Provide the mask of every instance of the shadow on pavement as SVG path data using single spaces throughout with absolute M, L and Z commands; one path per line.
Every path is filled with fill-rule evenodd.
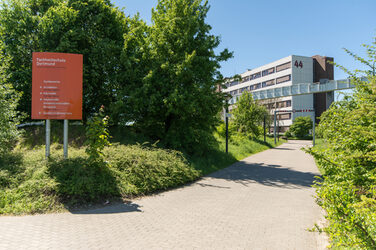
M 277 148 L 273 148 L 273 150 L 296 150 L 291 148 L 275 147 Z
M 203 183 L 197 182 L 198 183 L 194 183 L 194 185 L 198 185 L 202 187 L 208 187 L 219 188 L 226 189 L 230 189 L 230 187 L 226 187 L 215 185 Z
M 279 165 L 267 165 L 263 163 L 251 163 L 239 162 L 223 170 L 208 176 L 208 177 L 222 179 L 235 182 L 246 186 L 253 183 L 259 183 L 263 185 L 291 189 L 298 189 L 311 186 L 317 175 L 309 172 L 303 172 L 297 171 L 287 168 L 283 168 Z
M 134 203 L 123 203 L 115 205 L 110 205 L 105 207 L 88 210 L 78 211 L 71 211 L 72 214 L 111 214 L 118 213 L 137 212 L 142 212 L 139 205 Z

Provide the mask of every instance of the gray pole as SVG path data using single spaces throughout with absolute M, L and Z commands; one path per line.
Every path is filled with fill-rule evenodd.
M 264 119 L 263 123 L 264 129 L 264 142 L 266 142 L 266 116 L 264 113 Z
M 48 118 L 46 121 L 46 147 L 45 156 L 47 160 L 50 156 L 50 138 L 51 126 L 50 121 Z
M 228 153 L 228 108 L 226 105 L 225 114 L 226 130 L 226 153 Z
M 278 119 L 277 122 L 277 133 L 278 143 L 279 141 L 279 131 L 280 123 L 280 119 Z
M 276 144 L 277 143 L 276 138 L 276 115 L 278 111 L 275 110 L 274 115 L 274 130 L 273 128 L 274 132 L 273 130 L 274 134 L 274 143 Z
M 64 151 L 64 159 L 67 159 L 68 157 L 68 121 L 66 118 L 64 121 L 64 138 L 63 142 L 64 146 L 63 145 Z
M 313 138 L 313 146 L 315 146 L 315 110 L 312 112 L 314 113 L 313 124 L 312 134 Z

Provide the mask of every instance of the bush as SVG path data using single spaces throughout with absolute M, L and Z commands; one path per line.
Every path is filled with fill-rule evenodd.
M 294 136 L 298 138 L 303 138 L 309 135 L 309 132 L 312 128 L 313 123 L 312 122 L 311 118 L 308 116 L 304 116 L 306 117 L 298 117 L 294 119 L 293 123 L 290 127 L 288 133 L 289 131 L 289 134 Z
M 352 81 L 356 86 L 354 95 L 347 97 L 340 101 L 333 103 L 330 108 L 321 116 L 319 130 L 326 143 L 326 148 L 316 148 L 308 150 L 315 158 L 323 171 L 323 180 L 316 183 L 318 204 L 326 210 L 329 224 L 326 229 L 335 245 L 361 249 L 376 249 L 376 139 L 376 81 L 374 64 L 376 60 L 376 47 L 365 45 L 368 51 L 369 60 L 362 59 L 348 51 L 348 53 L 372 68 L 368 71 L 361 71 L 367 75 L 368 81 L 363 81 L 355 74 L 340 66 L 344 70 L 349 73 Z
M 119 189 L 122 196 L 137 195 L 150 193 L 159 190 L 164 190 L 168 188 L 177 186 L 197 179 L 201 175 L 198 171 L 191 167 L 183 155 L 177 151 L 146 147 L 137 145 L 131 146 L 126 146 L 119 145 L 110 148 L 106 148 L 106 154 L 110 156 L 109 161 L 110 167 L 120 184 Z
M 0 145 L 0 156 L 8 152 L 14 145 L 20 134 L 16 126 L 19 122 L 19 114 L 16 109 L 20 96 L 21 95 L 14 91 L 11 85 L 5 84 L 4 85 L 0 84 Z
M 31 150 L 15 149 L 20 150 L 18 154 L 14 154 L 0 161 L 0 214 L 9 214 L 42 213 L 74 208 L 92 203 L 102 202 L 106 200 L 117 200 L 123 198 L 129 198 L 171 188 L 195 180 L 200 176 L 200 172 L 194 169 L 180 152 L 138 145 L 127 146 L 115 144 L 109 147 L 105 147 L 103 151 L 107 163 L 99 161 L 90 161 L 84 153 L 84 149 L 70 148 L 70 158 L 66 160 L 53 154 L 47 163 L 44 159 L 44 148 Z M 59 145 L 53 143 L 51 152 L 58 150 Z
M 226 138 L 226 126 L 225 122 L 223 122 L 215 128 L 219 136 L 223 138 Z M 232 121 L 229 121 L 228 126 L 228 133 L 229 139 L 237 133 L 237 129 L 235 125 Z
M 292 135 L 289 129 L 288 131 L 286 131 L 285 135 L 287 138 L 292 137 Z
M 100 109 L 98 114 L 94 114 L 94 116 L 88 120 L 88 123 L 86 129 L 86 143 L 87 145 L 86 152 L 89 156 L 89 160 L 93 162 L 101 160 L 103 156 L 102 149 L 103 151 L 104 147 L 110 145 L 109 140 L 108 121 L 108 117 L 104 115 L 104 108 L 103 105 Z

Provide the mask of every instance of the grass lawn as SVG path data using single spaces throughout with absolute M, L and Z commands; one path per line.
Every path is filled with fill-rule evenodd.
M 216 136 L 219 146 L 215 149 L 214 149 L 209 152 L 203 157 L 190 157 L 188 158 L 194 168 L 201 171 L 202 175 L 206 175 L 226 167 L 253 154 L 263 151 L 282 144 L 286 140 L 280 140 L 275 146 L 273 137 L 266 137 L 266 143 L 264 143 L 263 138 L 258 140 L 240 139 L 235 142 L 234 141 L 230 141 L 228 146 L 229 150 L 228 154 L 225 153 L 225 139 L 218 136 Z
M 44 158 L 44 127 L 28 128 L 22 141 L 11 153 L 0 159 L 0 215 L 13 214 L 27 214 L 42 213 L 81 209 L 109 201 L 124 200 L 179 186 L 196 180 L 202 176 L 226 167 L 233 163 L 250 155 L 273 147 L 273 138 L 268 138 L 266 143 L 259 140 L 240 139 L 235 142 L 231 142 L 229 146 L 229 154 L 225 153 L 225 140 L 217 136 L 218 145 L 200 156 L 188 156 L 178 151 L 165 149 L 154 146 L 148 139 L 133 132 L 129 129 L 119 128 L 111 128 L 112 140 L 113 144 L 104 150 L 104 162 L 89 163 L 83 143 L 84 139 L 84 131 L 82 126 L 70 126 L 70 135 L 69 160 L 62 159 L 63 149 L 61 142 L 62 136 L 62 125 L 55 123 L 52 132 L 51 158 L 48 162 Z

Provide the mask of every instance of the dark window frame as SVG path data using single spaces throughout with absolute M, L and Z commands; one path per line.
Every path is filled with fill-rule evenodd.
M 284 63 L 277 66 L 276 67 L 276 72 L 280 72 L 284 70 L 290 69 L 292 67 L 291 64 L 293 62 L 289 61 L 291 62 Z M 289 67 L 280 69 L 279 71 L 278 68 L 282 66 L 282 67 L 286 65 L 290 66 Z
M 281 84 L 286 82 L 291 81 L 291 74 L 288 74 L 290 75 L 286 75 L 281 77 L 276 78 L 276 84 Z M 278 82 L 279 79 L 287 77 L 289 78 L 286 80 L 281 81 L 283 82 Z
M 262 71 L 262 76 L 265 76 L 275 73 L 275 67 L 273 67 Z

